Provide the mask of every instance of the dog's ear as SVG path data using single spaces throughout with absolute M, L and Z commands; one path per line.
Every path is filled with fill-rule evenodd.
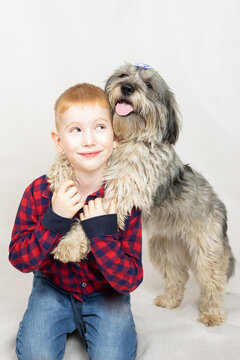
M 164 102 L 167 109 L 166 122 L 166 126 L 164 130 L 162 141 L 167 142 L 171 144 L 175 144 L 178 138 L 180 129 L 180 116 L 177 104 L 175 100 L 174 96 L 172 92 L 168 91 L 167 95 Z

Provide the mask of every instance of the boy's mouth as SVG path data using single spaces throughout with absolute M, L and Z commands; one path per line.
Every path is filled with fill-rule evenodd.
M 82 156 L 90 158 L 88 157 L 94 157 L 98 155 L 101 151 L 96 151 L 92 152 L 90 152 L 78 153 Z

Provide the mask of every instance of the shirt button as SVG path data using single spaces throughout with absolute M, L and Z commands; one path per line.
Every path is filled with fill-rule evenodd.
M 80 265 L 79 262 L 78 264 L 77 262 L 76 267 L 78 267 L 79 269 Z
M 82 285 L 82 286 L 84 289 L 87 285 L 87 283 L 83 282 Z

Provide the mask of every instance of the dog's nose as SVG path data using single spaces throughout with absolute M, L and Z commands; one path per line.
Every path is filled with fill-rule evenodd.
M 135 89 L 131 84 L 125 83 L 127 84 L 123 84 L 121 87 L 121 91 L 123 95 L 127 96 L 132 94 L 135 90 Z

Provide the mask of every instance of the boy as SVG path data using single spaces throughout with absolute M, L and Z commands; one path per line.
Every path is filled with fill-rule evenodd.
M 137 338 L 131 309 L 129 292 L 133 291 L 141 282 L 143 275 L 141 259 L 141 222 L 140 211 L 134 208 L 126 221 L 124 231 L 117 228 L 116 203 L 112 198 L 107 215 L 103 210 L 102 203 L 104 192 L 103 173 L 111 153 L 117 146 L 117 140 L 114 135 L 112 127 L 109 103 L 103 90 L 90 84 L 79 84 L 65 91 L 58 99 L 55 105 L 55 113 L 56 131 L 51 134 L 58 153 L 66 155 L 75 172 L 78 182 L 78 188 L 71 180 L 63 182 L 58 191 L 51 194 L 46 175 L 40 177 L 27 187 L 20 204 L 13 229 L 9 260 L 21 272 L 34 272 L 33 288 L 26 311 L 18 331 L 16 349 L 18 360 L 56 360 L 63 359 L 67 334 L 78 329 L 86 344 L 86 348 L 91 360 L 120 360 L 135 359 L 137 348 Z M 58 244 L 62 235 L 68 231 L 77 218 L 81 219 L 82 226 L 90 241 L 91 250 L 86 259 L 78 263 L 63 263 L 54 259 L 51 253 Z

